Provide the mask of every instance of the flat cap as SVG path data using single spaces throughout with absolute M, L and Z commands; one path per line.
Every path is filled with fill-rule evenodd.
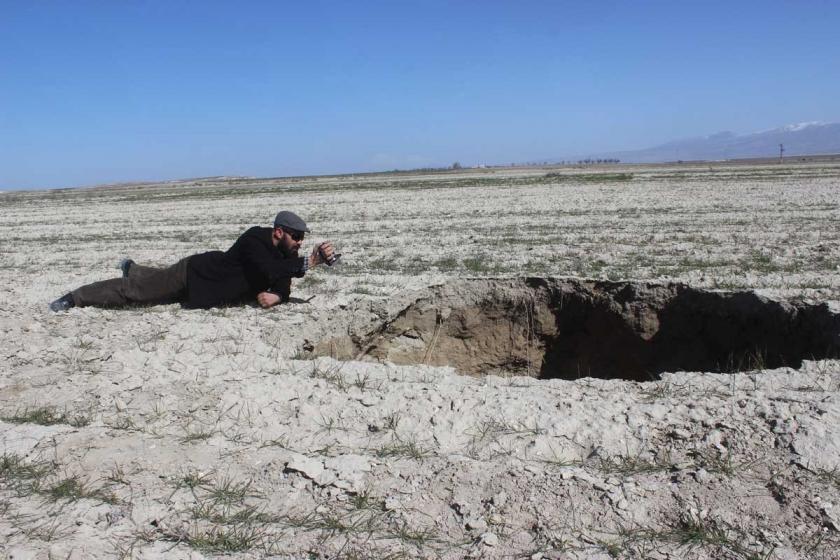
M 283 227 L 302 232 L 308 232 L 310 231 L 304 221 L 296 214 L 290 211 L 281 211 L 276 216 L 274 222 L 274 228 Z

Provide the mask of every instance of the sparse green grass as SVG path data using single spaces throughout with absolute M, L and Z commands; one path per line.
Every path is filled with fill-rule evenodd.
M 729 524 L 708 518 L 701 518 L 695 515 L 685 515 L 676 522 L 663 528 L 643 527 L 620 527 L 612 536 L 590 538 L 600 548 L 614 558 L 646 558 L 656 551 L 662 551 L 666 545 L 676 546 L 683 554 L 689 554 L 699 548 L 715 558 L 729 558 L 741 560 L 768 560 L 772 557 L 774 546 L 764 544 L 752 548 L 744 544 L 755 540 L 745 531 Z
M 38 492 L 43 486 L 46 478 L 54 473 L 57 467 L 54 463 L 43 460 L 26 460 L 23 456 L 12 453 L 3 453 L 0 457 L 0 484 L 10 488 L 20 495 L 27 495 Z
M 640 395 L 644 397 L 644 402 L 651 403 L 659 400 L 671 398 L 682 398 L 690 395 L 689 389 L 682 385 L 678 385 L 672 382 L 664 381 L 655 381 L 643 385 L 640 390 Z
M 269 535 L 264 526 L 250 523 L 240 523 L 236 524 L 219 526 L 215 525 L 208 528 L 195 527 L 191 531 L 183 533 L 173 532 L 165 532 L 161 535 L 166 540 L 183 543 L 199 551 L 210 553 L 225 553 L 246 552 L 256 548 L 265 549 L 268 544 L 267 540 Z
M 111 469 L 106 477 L 109 482 L 121 484 L 128 484 L 128 478 L 124 468 L 120 464 L 115 464 Z
M 713 449 L 700 449 L 688 451 L 688 455 L 697 462 L 698 466 L 711 473 L 720 473 L 730 477 L 742 475 L 760 463 L 761 459 L 736 460 L 732 453 L 723 453 Z
M 112 429 L 118 430 L 131 431 L 137 431 L 138 429 L 132 417 L 128 416 L 118 416 L 104 423 Z
M 367 286 L 358 284 L 352 287 L 351 290 L 352 293 L 362 295 L 376 295 L 376 291 Z
M 205 498 L 218 505 L 228 506 L 242 503 L 247 498 L 261 496 L 256 491 L 251 481 L 238 481 L 228 476 L 224 476 L 215 481 L 213 485 L 206 487 L 206 493 Z
M 374 432 L 384 431 L 393 433 L 395 434 L 401 418 L 401 413 L 397 412 L 393 412 L 386 415 L 382 418 L 381 427 L 374 424 L 369 425 L 369 431 Z
M 214 477 L 212 472 L 206 473 L 188 471 L 174 480 L 176 491 L 181 488 L 189 489 L 195 501 L 188 511 L 191 518 L 197 522 L 188 532 L 164 532 L 163 537 L 167 540 L 182 542 L 200 551 L 221 553 L 228 552 L 241 552 L 256 549 L 265 549 L 268 543 L 268 528 L 270 524 L 280 522 L 279 517 L 264 511 L 261 507 L 245 502 L 263 497 L 250 480 L 240 481 L 230 476 Z
M 55 425 L 64 424 L 76 427 L 83 427 L 89 425 L 91 421 L 91 414 L 83 412 L 76 412 L 60 411 L 54 407 L 48 406 L 43 407 L 26 408 L 18 410 L 11 414 L 0 416 L 0 420 L 14 424 L 19 424 L 30 423 L 48 426 Z
M 384 538 L 396 539 L 402 542 L 412 545 L 418 549 L 422 549 L 426 548 L 433 543 L 440 543 L 444 542 L 439 535 L 438 532 L 431 528 L 416 528 L 409 525 L 404 520 L 402 522 L 393 527 L 385 534 Z
M 280 519 L 275 515 L 269 514 L 257 506 L 238 503 L 231 505 L 222 504 L 215 502 L 211 499 L 202 499 L 193 506 L 190 512 L 192 517 L 197 520 L 205 520 L 220 525 L 232 525 L 248 523 L 276 523 Z
M 310 288 L 325 284 L 326 280 L 322 277 L 315 274 L 306 274 L 304 278 L 297 283 L 295 287 L 302 289 Z
M 34 494 L 40 495 L 53 502 L 64 501 L 77 501 L 83 499 L 89 499 L 111 504 L 119 503 L 116 497 L 108 488 L 93 485 L 78 475 L 73 475 L 57 478 L 58 465 L 52 462 L 41 460 L 27 460 L 16 454 L 4 453 L 0 458 L 0 486 L 7 487 L 20 496 L 28 496 Z
M 327 538 L 345 534 L 361 534 L 372 535 L 383 528 L 381 518 L 386 514 L 368 509 L 363 510 L 357 509 L 349 512 L 335 511 L 315 511 L 301 515 L 289 514 L 282 516 L 282 523 L 287 526 L 310 531 L 317 531 L 323 533 L 323 537 Z
M 476 257 L 468 257 L 462 260 L 462 265 L 463 269 L 471 273 L 486 273 L 495 271 L 497 267 L 492 259 L 486 256 L 478 256 Z
M 834 486 L 840 491 L 840 467 L 835 467 L 831 469 L 813 469 L 813 472 L 817 475 L 818 479 L 822 481 L 830 484 Z
M 320 426 L 318 432 L 325 432 L 329 435 L 336 431 L 349 431 L 340 417 L 326 416 L 322 414 L 316 423 Z
M 350 502 L 349 502 L 354 509 L 359 510 L 365 510 L 382 511 L 384 508 L 384 500 L 373 496 L 369 490 L 365 490 L 351 495 Z
M 367 372 L 357 372 L 354 377 L 350 379 L 342 373 L 344 362 L 331 366 L 326 366 L 315 361 L 312 365 L 312 369 L 309 374 L 311 378 L 323 380 L 342 391 L 346 391 L 353 387 L 363 390 L 379 390 L 382 386 L 382 382 L 377 380 L 373 380 L 371 374 Z
M 746 560 L 766 560 L 770 558 L 774 547 L 764 545 L 761 550 L 753 550 L 741 544 L 750 540 L 745 532 L 727 524 L 709 519 L 702 519 L 695 516 L 686 516 L 664 534 L 666 538 L 690 550 L 699 547 L 721 551 L 726 551 Z
M 441 271 L 452 271 L 457 270 L 459 264 L 458 260 L 454 257 L 445 257 L 436 260 L 432 262 L 432 266 L 436 267 Z
M 96 375 L 102 373 L 103 369 L 103 356 L 93 350 L 90 343 L 82 341 L 77 348 L 71 349 L 68 353 L 61 357 L 61 362 L 71 373 L 78 374 Z
M 472 428 L 469 434 L 471 441 L 471 445 L 474 446 L 486 441 L 490 441 L 497 442 L 501 436 L 516 436 L 527 435 L 534 436 L 546 433 L 545 429 L 541 428 L 536 421 L 532 427 L 522 423 L 512 423 L 494 418 L 489 418 L 477 422 Z
M 368 389 L 373 390 L 380 390 L 382 387 L 382 382 L 378 380 L 373 380 L 370 373 L 366 372 L 365 373 L 357 372 L 351 384 L 353 386 L 363 391 Z
M 180 443 L 191 443 L 208 440 L 218 433 L 217 428 L 208 428 L 204 427 L 197 430 L 187 431 L 184 436 L 180 438 Z
M 66 538 L 73 533 L 73 527 L 71 522 L 63 516 L 52 516 L 45 518 L 35 515 L 15 515 L 9 517 L 10 524 L 27 537 L 33 539 L 44 542 L 49 542 L 58 541 Z
M 321 363 L 317 362 L 312 362 L 312 369 L 309 376 L 314 379 L 321 379 L 343 391 L 347 390 L 349 385 L 341 371 L 344 365 L 343 363 L 331 366 L 325 366 Z
M 426 447 L 414 440 L 404 440 L 395 436 L 392 441 L 372 450 L 377 457 L 383 458 L 386 457 L 405 457 L 417 460 L 421 460 L 432 456 L 434 453 L 432 449 Z
M 560 173 L 552 172 L 544 175 L 545 179 L 551 182 L 579 182 L 586 183 L 619 182 L 627 182 L 632 180 L 634 176 L 632 173 Z
M 271 447 L 278 447 L 284 449 L 291 449 L 291 439 L 287 436 L 281 436 L 270 440 L 266 440 L 260 444 L 260 448 Z
M 83 499 L 89 499 L 111 504 L 119 503 L 116 496 L 108 490 L 102 487 L 95 487 L 77 475 L 72 475 L 59 480 L 43 489 L 42 493 L 48 498 L 53 501 L 75 501 Z
M 214 474 L 213 472 L 203 472 L 192 470 L 187 470 L 177 477 L 172 481 L 175 487 L 175 491 L 184 488 L 188 489 L 195 494 L 196 490 L 208 487 L 212 482 Z

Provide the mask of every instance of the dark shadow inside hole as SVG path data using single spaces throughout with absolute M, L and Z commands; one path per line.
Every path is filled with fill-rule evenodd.
M 838 356 L 838 318 L 824 306 L 796 306 L 767 300 L 749 292 L 719 293 L 684 288 L 677 290 L 671 297 L 634 300 L 638 313 L 627 313 L 627 308 L 614 305 L 616 297 L 567 297 L 562 307 L 552 302 L 559 332 L 544 339 L 545 352 L 539 376 L 543 378 L 573 378 L 583 376 L 630 379 L 640 381 L 656 379 L 662 372 L 685 371 L 730 372 L 782 367 L 800 368 L 803 359 L 820 359 Z M 643 325 L 633 319 L 644 316 L 653 324 Z

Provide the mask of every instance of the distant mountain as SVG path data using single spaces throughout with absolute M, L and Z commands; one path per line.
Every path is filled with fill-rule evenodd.
M 779 156 L 779 144 L 784 144 L 784 156 L 824 154 L 840 154 L 840 123 L 806 122 L 760 132 L 740 135 L 727 131 L 721 132 L 708 136 L 674 141 L 646 149 L 596 154 L 590 157 L 619 159 L 623 162 L 651 163 L 684 160 L 720 160 Z

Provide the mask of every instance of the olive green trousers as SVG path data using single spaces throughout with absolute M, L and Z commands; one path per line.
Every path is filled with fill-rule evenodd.
M 132 264 L 129 268 L 127 277 L 115 278 L 85 285 L 71 292 L 76 306 L 118 307 L 135 304 L 152 304 L 174 303 L 180 301 L 186 292 L 188 262 L 189 256 L 166 268 L 157 268 Z

